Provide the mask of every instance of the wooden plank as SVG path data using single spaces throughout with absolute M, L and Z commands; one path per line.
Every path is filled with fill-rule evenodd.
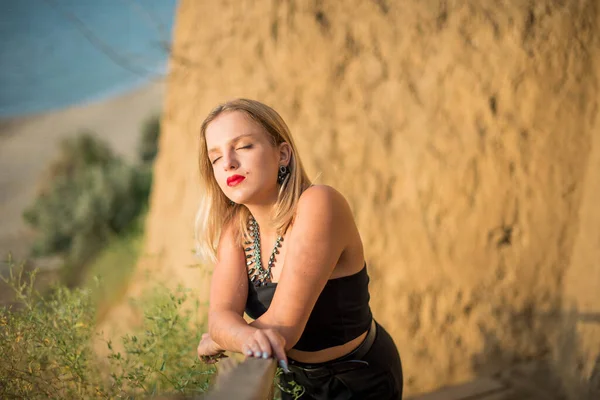
M 270 359 L 248 358 L 232 369 L 224 376 L 218 379 L 216 384 L 213 390 L 206 395 L 205 400 L 229 400 L 233 399 L 242 400 L 264 400 L 269 398 L 272 390 L 276 367 L 276 363 L 274 359 Z
M 409 400 L 493 400 L 500 399 L 509 394 L 510 389 L 499 382 L 490 378 L 480 378 L 460 385 L 442 388 L 434 392 L 411 397 Z

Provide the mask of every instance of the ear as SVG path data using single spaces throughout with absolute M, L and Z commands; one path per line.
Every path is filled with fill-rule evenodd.
M 288 166 L 291 160 L 292 153 L 292 149 L 288 142 L 284 142 L 279 145 L 279 161 L 280 165 L 283 165 Z

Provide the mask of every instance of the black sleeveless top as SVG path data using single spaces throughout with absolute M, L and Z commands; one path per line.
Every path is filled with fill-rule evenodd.
M 369 278 L 366 265 L 360 271 L 349 276 L 328 280 L 316 302 L 300 339 L 293 348 L 302 351 L 316 351 L 344 344 L 354 339 L 367 331 L 371 324 L 372 314 L 369 305 L 370 296 L 368 290 Z M 256 319 L 265 313 L 270 305 L 277 287 L 277 283 L 270 283 L 256 287 L 249 281 L 248 286 L 248 294 L 245 311 L 251 318 Z

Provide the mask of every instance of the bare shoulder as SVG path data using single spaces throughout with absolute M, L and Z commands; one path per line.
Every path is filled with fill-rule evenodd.
M 300 197 L 296 214 L 296 218 L 302 219 L 306 218 L 313 219 L 318 219 L 322 222 L 330 221 L 343 224 L 347 220 L 353 220 L 352 214 L 349 206 L 344 196 L 338 191 L 332 187 L 327 185 L 313 185 L 305 190 Z
M 298 206 L 301 207 L 307 208 L 319 206 L 333 207 L 340 206 L 347 206 L 347 201 L 341 193 L 332 187 L 327 185 L 313 185 L 305 190 L 300 197 Z

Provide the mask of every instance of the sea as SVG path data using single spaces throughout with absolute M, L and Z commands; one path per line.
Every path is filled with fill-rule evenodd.
M 177 2 L 176 0 L 0 0 L 0 118 L 21 116 L 60 109 L 74 105 L 110 97 L 126 92 L 155 79 L 159 79 L 165 74 Z

